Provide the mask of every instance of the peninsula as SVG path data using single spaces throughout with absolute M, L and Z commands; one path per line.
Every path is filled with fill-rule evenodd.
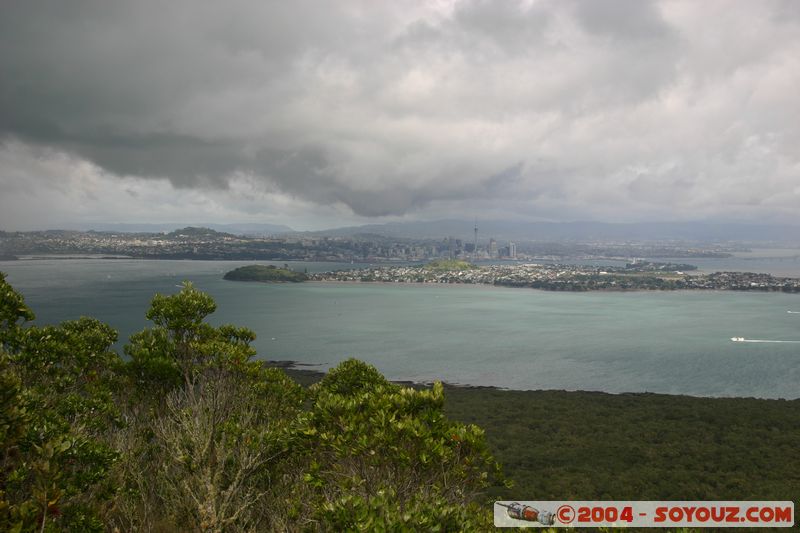
M 224 280 L 239 281 L 272 282 L 301 282 L 305 281 L 309 278 L 305 273 L 297 272 L 284 268 L 279 268 L 273 265 L 248 265 L 231 270 L 224 275 Z
M 664 263 L 641 262 L 629 264 L 623 267 L 601 267 L 549 264 L 523 264 L 476 266 L 464 263 L 463 268 L 442 268 L 442 263 L 414 266 L 386 266 L 310 274 L 309 279 L 315 281 L 383 282 L 468 284 L 483 284 L 513 287 L 522 287 L 556 291 L 637 290 L 716 290 L 800 292 L 800 279 L 777 277 L 767 274 L 739 272 L 718 272 L 707 274 L 686 274 L 697 267 L 690 265 Z

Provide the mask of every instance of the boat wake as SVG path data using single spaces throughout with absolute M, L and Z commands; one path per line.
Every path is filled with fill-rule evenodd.
M 732 337 L 730 341 L 737 342 L 760 343 L 800 343 L 800 340 L 775 340 L 753 339 L 746 339 L 742 337 Z
M 786 312 L 789 314 L 800 314 L 800 311 L 794 311 L 790 310 Z

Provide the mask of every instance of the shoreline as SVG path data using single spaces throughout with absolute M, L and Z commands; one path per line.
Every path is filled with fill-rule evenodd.
M 675 394 L 645 391 L 641 392 L 630 391 L 622 392 L 611 392 L 595 390 L 541 389 L 514 389 L 489 385 L 482 385 L 454 383 L 443 380 L 424 381 L 396 380 L 388 379 L 392 383 L 406 387 L 419 388 L 428 388 L 436 381 L 441 381 L 446 390 L 471 391 L 488 391 L 503 393 L 529 395 L 564 394 L 579 397 L 638 398 L 670 398 L 689 401 L 696 400 L 701 402 L 710 401 L 747 401 L 787 403 L 796 402 L 800 408 L 800 398 L 768 398 L 749 396 L 700 396 L 685 394 Z M 318 367 L 323 365 L 316 363 L 305 363 L 288 360 L 263 360 L 263 364 L 268 367 L 280 368 L 301 385 L 306 386 L 321 380 L 328 372 L 307 367 Z
M 455 287 L 472 287 L 490 289 L 519 290 L 524 289 L 546 293 L 584 294 L 591 293 L 725 293 L 734 293 L 781 294 L 800 295 L 800 292 L 793 292 L 778 290 L 741 289 L 699 288 L 686 288 L 666 289 L 656 288 L 652 289 L 640 288 L 625 288 L 613 289 L 607 288 L 583 290 L 573 290 L 545 289 L 536 287 L 499 285 L 484 283 L 445 283 L 411 282 L 400 281 L 396 282 L 382 281 L 314 280 L 307 280 L 302 283 L 311 284 L 354 285 L 416 286 Z

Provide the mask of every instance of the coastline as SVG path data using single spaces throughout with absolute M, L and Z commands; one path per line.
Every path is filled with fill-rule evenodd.
M 374 285 L 394 287 L 472 287 L 484 289 L 496 289 L 513 291 L 523 289 L 533 291 L 551 293 L 556 292 L 570 294 L 584 294 L 592 292 L 607 293 L 638 292 L 642 293 L 665 292 L 702 292 L 706 293 L 721 292 L 747 292 L 793 294 L 799 293 L 785 293 L 781 291 L 768 291 L 721 289 L 694 289 L 690 288 L 670 289 L 593 289 L 584 291 L 543 289 L 539 287 L 513 287 L 509 285 L 496 285 L 489 283 L 431 283 L 419 281 L 360 281 L 338 280 L 318 280 L 314 279 L 302 282 L 311 285 Z
M 596 390 L 538 389 L 513 389 L 488 385 L 480 385 L 448 382 L 444 380 L 424 381 L 398 380 L 388 380 L 392 383 L 403 386 L 417 388 L 429 388 L 434 381 L 440 381 L 446 390 L 477 391 L 495 391 L 501 393 L 529 394 L 533 395 L 554 393 L 581 396 L 602 397 L 628 397 L 669 398 L 704 401 L 717 401 L 744 400 L 748 401 L 790 403 L 795 402 L 800 411 L 800 398 L 767 398 L 748 396 L 700 396 L 685 394 L 675 394 L 656 392 L 611 392 Z M 288 360 L 264 360 L 263 364 L 268 367 L 280 368 L 304 387 L 317 382 L 326 376 L 326 371 L 312 368 L 323 365 L 316 363 L 305 363 Z
M 790 294 L 800 296 L 800 292 L 773 290 L 743 289 L 724 289 L 716 288 L 706 289 L 682 287 L 678 289 L 646 289 L 642 288 L 624 289 L 612 289 L 606 288 L 581 291 L 576 290 L 543 289 L 539 287 L 514 287 L 507 285 L 494 285 L 490 283 L 432 283 L 409 281 L 370 281 L 318 280 L 314 279 L 302 282 L 311 285 L 373 285 L 395 287 L 418 287 L 422 286 L 441 287 L 471 287 L 487 290 L 517 290 L 524 289 L 543 293 L 580 294 L 598 293 L 603 294 L 638 293 L 642 294 L 663 293 L 674 293 L 678 294 L 687 293 L 699 293 L 708 294 L 721 293 Z

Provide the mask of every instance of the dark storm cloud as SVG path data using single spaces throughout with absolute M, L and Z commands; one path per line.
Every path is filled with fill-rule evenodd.
M 0 128 L 7 164 L 37 169 L 30 147 L 45 147 L 69 157 L 52 159 L 60 164 L 92 163 L 113 179 L 166 179 L 180 190 L 229 191 L 237 199 L 243 183 L 288 209 L 289 203 L 344 207 L 364 217 L 424 213 L 429 206 L 509 205 L 521 216 L 549 212 L 639 217 L 643 214 L 724 216 L 743 204 L 781 212 L 800 207 L 797 152 L 800 105 L 795 95 L 800 78 L 800 20 L 796 2 L 647 2 L 632 0 L 492 2 L 485 0 L 430 2 L 189 2 L 81 0 L 65 1 L 4 2 L 0 10 Z M 7 167 L 4 184 L 25 174 Z M 242 199 L 241 212 L 252 213 L 258 206 Z

